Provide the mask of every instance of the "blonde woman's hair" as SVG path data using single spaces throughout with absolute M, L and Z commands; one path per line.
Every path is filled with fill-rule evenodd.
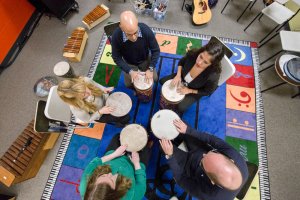
M 66 80 L 61 81 L 58 86 L 57 90 L 58 94 L 63 101 L 77 108 L 82 109 L 90 113 L 93 113 L 97 111 L 97 106 L 92 103 L 85 101 L 84 97 L 86 90 L 87 87 L 95 97 L 99 97 L 103 95 L 103 91 L 91 83 L 85 81 L 83 77 L 78 77 L 80 78 L 77 78 Z
M 98 177 L 104 174 L 112 173 L 111 172 L 111 168 L 108 164 L 103 166 L 98 166 L 94 171 L 90 178 L 89 178 L 86 190 L 84 197 L 84 200 L 118 200 L 125 196 L 127 192 L 130 188 L 132 183 L 130 179 L 123 176 L 119 174 L 116 181 L 116 185 L 115 189 L 112 189 L 109 185 L 104 183 L 100 183 L 96 184 L 96 181 Z

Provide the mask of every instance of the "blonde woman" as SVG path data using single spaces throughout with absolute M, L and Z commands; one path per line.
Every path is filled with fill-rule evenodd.
M 115 88 L 109 87 L 107 88 L 95 82 L 91 79 L 86 77 L 79 77 L 72 79 L 64 80 L 59 83 L 57 91 L 61 99 L 65 102 L 70 105 L 70 109 L 74 116 L 80 120 L 86 123 L 93 122 L 114 123 L 119 126 L 122 126 L 128 123 L 130 119 L 129 114 L 122 117 L 117 117 L 110 115 L 114 111 L 114 107 L 105 106 L 105 101 L 108 94 L 110 92 Z

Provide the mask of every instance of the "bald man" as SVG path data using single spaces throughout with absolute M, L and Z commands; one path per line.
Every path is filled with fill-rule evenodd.
M 125 86 L 131 88 L 133 81 L 137 78 L 138 70 L 146 72 L 146 81 L 152 80 L 157 81 L 157 74 L 155 68 L 157 62 L 159 57 L 160 51 L 158 44 L 152 31 L 146 24 L 142 23 L 138 23 L 138 20 L 134 13 L 130 11 L 123 11 L 120 16 L 120 27 L 115 30 L 112 36 L 112 57 L 115 63 L 124 71 L 125 77 Z
M 241 155 L 232 147 L 224 141 L 212 135 L 203 132 L 199 132 L 189 127 L 181 120 L 174 120 L 174 124 L 176 128 L 180 133 L 178 138 L 175 139 L 175 143 L 180 144 L 183 140 L 187 146 L 188 152 L 184 152 L 176 146 L 169 140 L 160 140 L 161 147 L 166 155 L 167 160 L 176 182 L 187 192 L 191 195 L 202 200 L 233 200 L 247 180 L 248 178 L 248 169 L 245 161 Z

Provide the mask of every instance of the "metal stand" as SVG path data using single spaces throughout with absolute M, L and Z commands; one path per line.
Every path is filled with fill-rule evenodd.
M 266 36 L 259 41 L 259 43 L 263 42 L 271 33 L 277 29 L 279 25 L 276 25 Z
M 258 48 L 260 48 L 268 42 L 278 35 L 279 35 L 279 32 L 278 32 L 275 34 L 270 38 L 258 46 Z
M 254 0 L 253 4 L 252 5 L 249 10 L 251 10 L 254 5 L 257 1 L 258 0 Z
M 183 2 L 181 10 L 183 11 L 184 6 L 185 4 L 185 0 L 183 0 Z
M 296 94 L 291 97 L 292 98 L 296 98 L 294 97 L 300 96 L 300 91 L 300 87 L 298 87 L 299 91 L 299 93 Z
M 284 50 L 280 50 L 280 51 L 276 53 L 272 56 L 268 58 L 264 61 L 259 64 L 262 65 L 266 62 L 268 61 L 282 52 Z
M 249 1 L 248 5 L 246 7 L 238 18 L 237 21 L 238 22 L 244 14 L 249 7 L 251 8 L 248 10 L 251 10 L 254 5 L 255 4 L 257 0 L 253 0 L 255 1 Z M 221 15 L 227 6 L 230 0 L 228 0 L 222 10 L 221 13 Z
M 227 6 L 230 0 L 228 0 L 222 10 L 221 13 L 222 14 L 224 10 Z M 186 0 L 184 0 L 184 1 L 185 1 Z
M 273 66 L 275 65 L 273 64 L 271 64 L 271 65 L 259 71 L 259 73 L 260 73 L 272 67 Z
M 246 31 L 253 22 L 261 15 L 263 15 L 263 13 L 259 13 L 249 24 L 250 25 L 246 25 L 248 26 L 243 30 Z
M 272 89 L 282 85 L 286 84 L 286 82 L 281 82 L 283 83 L 278 84 L 266 89 L 262 90 L 261 93 L 265 92 Z
M 252 1 L 249 1 L 248 5 L 246 7 L 238 18 L 237 21 L 237 23 L 244 14 L 248 8 L 252 3 Z M 255 3 L 255 2 L 254 1 L 254 3 Z

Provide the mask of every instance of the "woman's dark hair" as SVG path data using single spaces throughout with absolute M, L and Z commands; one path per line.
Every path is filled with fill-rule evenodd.
M 112 173 L 111 172 L 111 168 L 108 164 L 103 166 L 99 166 L 96 168 L 91 176 L 88 181 L 86 191 L 84 196 L 84 200 L 118 200 L 125 196 L 127 192 L 130 188 L 132 183 L 130 179 L 123 176 L 119 174 L 116 181 L 116 187 L 117 188 L 113 189 L 107 184 L 103 183 L 96 184 L 96 181 L 98 177 L 104 174 Z
M 212 56 L 210 68 L 212 69 L 212 68 L 219 73 L 221 72 L 221 68 L 220 63 L 223 57 L 224 57 L 225 51 L 223 45 L 220 43 L 212 41 L 211 41 L 204 46 L 203 46 L 199 49 L 194 49 L 189 52 L 192 55 L 197 56 L 201 53 L 205 51 L 207 51 L 209 55 L 211 55 Z

